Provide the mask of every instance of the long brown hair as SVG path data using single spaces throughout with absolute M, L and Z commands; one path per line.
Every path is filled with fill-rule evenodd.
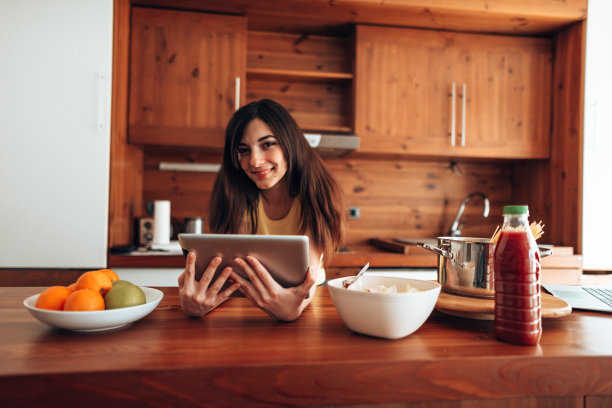
M 287 163 L 287 180 L 290 197 L 299 196 L 301 207 L 299 234 L 308 235 L 315 248 L 323 254 L 324 264 L 328 262 L 335 251 L 341 247 L 344 237 L 345 218 L 344 197 L 342 190 L 317 153 L 310 147 L 294 119 L 284 107 L 268 98 L 242 106 L 232 117 L 227 127 L 222 165 L 214 185 L 210 206 L 210 228 L 212 233 L 232 233 L 253 234 L 258 230 L 257 208 L 260 197 L 260 190 L 244 172 L 239 163 L 238 148 L 247 125 L 257 117 L 269 126 L 284 152 Z

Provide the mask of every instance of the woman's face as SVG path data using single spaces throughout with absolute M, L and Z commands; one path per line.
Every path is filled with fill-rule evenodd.
M 238 153 L 241 168 L 246 174 L 257 186 L 261 190 L 266 190 L 275 186 L 283 179 L 287 172 L 287 161 L 283 150 L 278 141 L 267 124 L 258 118 L 254 118 L 247 126 L 238 147 Z

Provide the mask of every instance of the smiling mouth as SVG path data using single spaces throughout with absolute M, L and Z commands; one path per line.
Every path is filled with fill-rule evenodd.
M 257 171 L 253 171 L 253 174 L 258 178 L 262 179 L 266 177 L 270 173 L 272 169 L 265 169 L 267 170 Z

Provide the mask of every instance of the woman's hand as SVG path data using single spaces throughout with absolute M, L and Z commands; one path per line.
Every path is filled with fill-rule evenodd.
M 255 258 L 249 255 L 245 259 L 237 258 L 233 262 L 244 271 L 249 280 L 232 270 L 231 277 L 240 284 L 239 290 L 254 304 L 276 319 L 286 321 L 292 321 L 298 318 L 311 301 L 316 290 L 315 284 L 318 268 L 309 268 L 303 283 L 296 287 L 284 288 L 276 282 L 262 264 Z
M 239 283 L 234 283 L 228 288 L 220 292 L 232 271 L 230 267 L 226 267 L 214 282 L 211 283 L 214 273 L 223 260 L 219 257 L 213 258 L 201 277 L 199 282 L 195 280 L 195 263 L 196 257 L 195 253 L 191 252 L 187 255 L 185 271 L 178 277 L 179 292 L 181 304 L 184 312 L 188 315 L 198 317 L 204 315 L 228 299 L 232 293 L 240 287 Z

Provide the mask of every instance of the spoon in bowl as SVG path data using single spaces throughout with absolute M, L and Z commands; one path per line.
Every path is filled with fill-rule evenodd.
M 346 279 L 342 281 L 342 286 L 346 289 L 347 289 L 358 280 L 369 267 L 369 261 L 359 272 L 355 277 Z

